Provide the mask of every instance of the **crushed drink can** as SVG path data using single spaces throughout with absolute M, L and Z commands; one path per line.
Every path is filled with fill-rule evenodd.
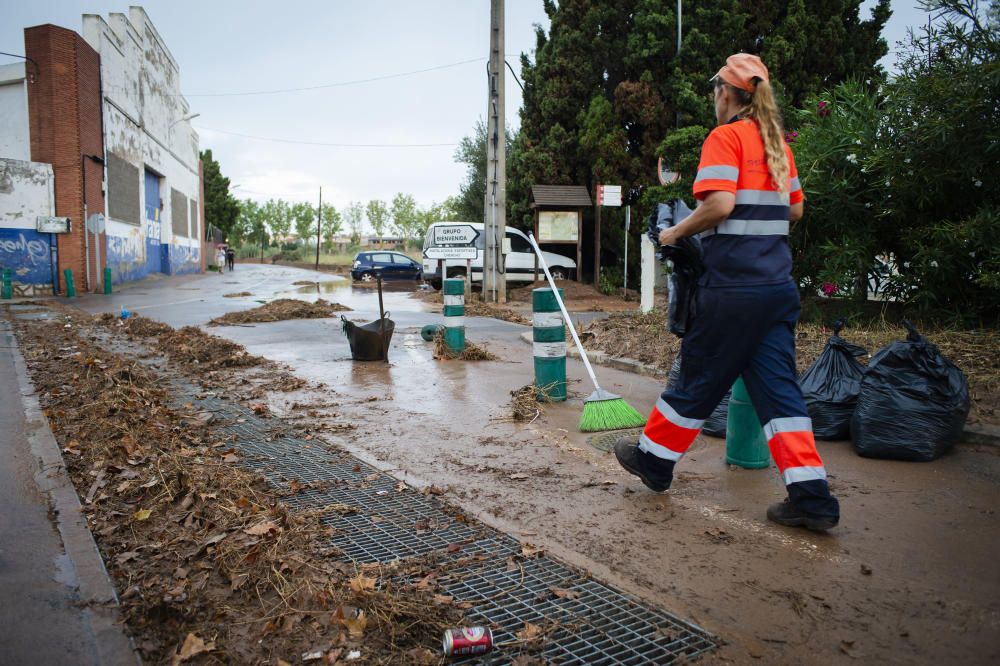
M 491 629 L 484 627 L 462 627 L 447 630 L 444 634 L 442 647 L 444 655 L 450 657 L 480 655 L 490 652 L 494 646 L 493 635 Z

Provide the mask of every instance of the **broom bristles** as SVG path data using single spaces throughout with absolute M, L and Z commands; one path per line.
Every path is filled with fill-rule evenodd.
M 580 432 L 592 432 L 642 427 L 648 419 L 632 407 L 622 398 L 613 399 L 595 400 L 585 402 L 579 425 Z

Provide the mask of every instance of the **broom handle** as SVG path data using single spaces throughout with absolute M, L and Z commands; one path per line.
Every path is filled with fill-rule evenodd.
M 530 231 L 527 235 L 547 279 L 549 283 L 567 326 L 568 327 L 588 373 L 596 389 L 601 390 L 586 353 L 581 343 L 560 295 L 557 287 L 550 273 L 541 251 Z

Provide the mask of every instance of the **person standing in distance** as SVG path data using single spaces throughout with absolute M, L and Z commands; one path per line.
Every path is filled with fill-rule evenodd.
M 678 239 L 698 234 L 703 245 L 705 271 L 698 283 L 694 319 L 681 347 L 681 377 L 674 387 L 661 394 L 638 442 L 628 438 L 617 441 L 614 452 L 620 464 L 653 491 L 664 492 L 671 486 L 674 467 L 694 441 L 703 424 L 737 378 L 742 376 L 765 433 L 770 451 L 786 486 L 788 498 L 767 508 L 767 518 L 779 524 L 824 531 L 839 524 L 839 502 L 830 494 L 825 467 L 816 448 L 811 425 L 796 375 L 794 330 L 800 311 L 799 293 L 791 274 L 791 255 L 788 239 L 790 223 L 803 217 L 804 197 L 765 65 L 756 55 L 741 53 L 729 57 L 712 81 L 718 125 L 705 140 L 693 189 L 700 207 L 680 224 L 660 232 L 660 245 L 673 245 Z

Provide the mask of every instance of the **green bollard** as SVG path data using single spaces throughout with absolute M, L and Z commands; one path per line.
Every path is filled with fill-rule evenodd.
M 75 297 L 76 293 L 72 269 L 64 269 L 64 276 L 66 284 L 66 297 Z
M 112 272 L 110 267 L 104 268 L 103 293 L 106 295 L 112 295 Z
M 734 383 L 728 409 L 726 440 L 726 463 L 748 469 L 761 469 L 769 466 L 770 456 L 764 433 L 741 376 Z
M 444 280 L 442 289 L 444 305 L 443 312 L 445 319 L 444 341 L 448 351 L 454 354 L 460 354 L 465 350 L 464 301 L 464 278 L 450 278 Z
M 10 269 L 3 269 L 2 274 L 2 291 L 0 291 L 0 298 L 5 299 L 12 299 L 12 277 Z
M 566 332 L 560 308 L 551 287 L 533 289 L 532 294 L 533 322 L 533 349 L 536 395 L 537 399 L 553 402 L 565 401 L 567 397 L 566 366 Z M 564 292 L 560 289 L 560 296 Z

